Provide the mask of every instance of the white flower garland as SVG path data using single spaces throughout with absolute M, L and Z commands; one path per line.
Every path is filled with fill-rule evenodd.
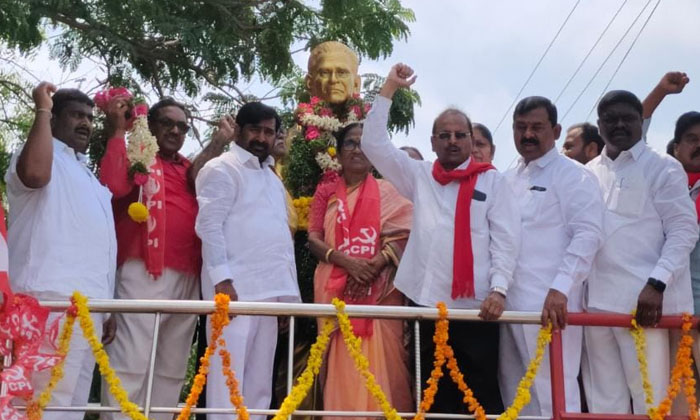
M 316 155 L 315 159 L 321 169 L 325 171 L 328 170 L 339 171 L 342 169 L 342 165 L 335 159 L 330 156 L 327 152 L 320 152 Z
M 151 133 L 148 127 L 147 119 L 144 115 L 136 118 L 131 132 L 128 137 L 127 154 L 129 161 L 132 166 L 137 163 L 141 164 L 147 169 L 152 165 L 155 160 L 156 155 L 159 149 L 156 138 Z
M 353 111 L 349 111 L 347 115 L 347 120 L 343 122 L 336 118 L 331 116 L 321 116 L 313 114 L 303 114 L 300 119 L 303 126 L 314 126 L 321 130 L 333 132 L 337 131 L 352 123 L 358 122 L 357 116 Z

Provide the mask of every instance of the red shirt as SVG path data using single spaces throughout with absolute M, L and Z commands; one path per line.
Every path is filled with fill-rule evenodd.
M 201 243 L 195 232 L 195 222 L 198 210 L 198 206 L 193 188 L 189 185 L 187 171 L 191 164 L 186 158 L 178 154 L 174 160 L 167 160 L 161 157 L 165 187 L 165 233 L 164 266 L 186 274 L 199 275 L 201 267 Z M 109 188 L 113 195 L 112 201 L 118 247 L 117 260 L 118 267 L 128 259 L 133 258 L 144 260 L 144 244 L 143 231 L 146 227 L 145 223 L 135 223 L 127 214 L 128 205 L 138 200 L 139 188 L 132 181 L 128 174 L 129 163 L 126 152 L 126 146 L 123 138 L 113 138 L 108 141 L 106 151 L 100 163 L 100 181 Z

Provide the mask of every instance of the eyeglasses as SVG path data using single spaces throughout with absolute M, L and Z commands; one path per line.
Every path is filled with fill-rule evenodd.
M 435 136 L 439 139 L 443 141 L 449 141 L 454 135 L 454 138 L 458 141 L 464 141 L 468 138 L 471 137 L 471 133 L 463 132 L 452 132 L 445 131 L 435 134 Z
M 345 140 L 342 145 L 341 150 L 347 151 L 360 150 L 361 150 L 361 146 L 359 141 L 351 140 Z
M 181 121 L 177 121 L 177 122 L 167 118 L 162 118 L 157 120 L 157 123 L 167 130 L 171 130 L 176 126 L 181 133 L 186 134 L 190 130 L 190 126 L 186 123 Z

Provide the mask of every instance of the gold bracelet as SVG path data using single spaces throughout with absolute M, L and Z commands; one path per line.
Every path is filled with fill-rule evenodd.
M 326 252 L 325 257 L 325 261 L 326 263 L 330 263 L 329 259 L 330 257 L 330 256 L 334 250 L 333 248 L 329 248 Z
M 44 112 L 51 114 L 52 114 L 52 111 L 50 109 L 46 108 L 37 108 L 36 110 L 35 108 L 35 113 L 39 113 Z

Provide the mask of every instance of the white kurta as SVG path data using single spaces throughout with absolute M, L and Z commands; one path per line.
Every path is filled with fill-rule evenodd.
M 423 306 L 434 306 L 441 300 L 450 308 L 478 308 L 493 286 L 507 288 L 511 285 L 520 243 L 520 219 L 516 202 L 508 183 L 495 169 L 478 175 L 470 211 L 471 238 L 473 251 L 475 298 L 451 298 L 452 289 L 456 203 L 460 184 L 455 182 L 442 186 L 432 177 L 432 163 L 414 160 L 391 143 L 387 129 L 388 116 L 391 100 L 378 95 L 364 124 L 362 143 L 363 152 L 383 177 L 393 184 L 399 192 L 414 204 L 414 214 L 410 237 L 394 281 L 395 286 L 410 299 Z M 470 163 L 469 159 L 458 168 L 463 170 Z
M 602 242 L 602 229 L 603 207 L 601 193 L 594 176 L 580 164 L 560 154 L 553 148 L 543 156 L 527 164 L 521 159 L 516 167 L 505 173 L 518 200 L 522 217 L 522 246 L 512 285 L 507 298 L 508 310 L 541 311 L 549 289 L 557 290 L 568 296 L 568 310 L 581 312 L 582 302 L 581 290 L 596 253 Z M 515 396 L 518 384 L 534 354 L 539 327 L 505 323 L 501 328 L 500 363 L 499 378 L 504 405 L 509 405 Z M 567 412 L 580 412 L 580 397 L 577 379 L 581 359 L 582 327 L 568 326 L 563 333 L 565 383 Z M 551 416 L 551 389 L 547 351 L 542 368 L 535 379 L 533 401 L 522 414 Z
M 300 301 L 294 256 L 294 248 L 288 225 L 285 191 L 281 181 L 269 167 L 275 163 L 271 157 L 261 165 L 258 158 L 233 143 L 230 151 L 208 162 L 197 176 L 196 187 L 199 210 L 195 228 L 202 241 L 203 256 L 202 289 L 203 299 L 213 299 L 215 285 L 224 280 L 232 279 L 240 301 Z M 252 409 L 268 409 L 271 400 L 273 365 L 277 334 L 277 317 L 237 316 L 222 332 L 232 356 L 233 366 L 241 384 L 241 392 L 248 407 Z M 232 408 L 224 376 L 221 372 L 221 360 L 217 353 L 211 362 L 207 391 L 207 406 L 211 408 Z M 209 419 L 229 419 L 231 415 L 208 415 Z M 262 420 L 266 416 L 250 416 Z
M 10 281 L 13 291 L 32 295 L 41 300 L 67 300 L 76 290 L 91 298 L 113 298 L 117 247 L 111 201 L 111 192 L 101 184 L 85 164 L 85 155 L 78 154 L 64 143 L 54 138 L 51 180 L 45 187 L 34 189 L 25 186 L 19 178 L 16 167 L 19 151 L 13 155 L 9 170 L 5 175 L 9 208 L 9 227 L 8 236 Z M 71 340 L 71 350 L 66 358 L 64 367 L 65 375 L 54 390 L 49 405 L 86 406 L 95 360 L 87 342 L 77 330 Z M 84 413 L 45 412 L 43 419 L 81 420 Z M 35 374 L 32 381 L 36 389 L 43 389 L 50 379 L 50 369 Z M 97 336 L 101 336 L 103 314 L 93 314 Z M 62 314 L 52 313 L 49 318 L 49 323 Z M 54 351 L 46 347 L 45 352 Z
M 667 284 L 663 305 L 663 314 L 676 314 L 693 309 L 688 257 L 698 238 L 697 216 L 692 201 L 688 199 L 687 177 L 679 162 L 669 156 L 661 155 L 650 149 L 644 141 L 639 141 L 629 151 L 624 151 L 613 161 L 607 156 L 605 148 L 599 157 L 589 162 L 588 166 L 598 178 L 606 208 L 604 219 L 605 241 L 595 260 L 588 284 L 587 304 L 591 311 L 628 313 L 635 309 L 640 292 L 650 276 Z M 630 411 L 629 402 L 632 398 L 635 413 L 643 412 L 645 405 L 638 370 L 633 340 L 625 328 L 585 327 L 584 383 L 588 384 L 587 397 L 590 409 L 596 412 L 626 413 Z M 649 360 L 649 376 L 654 388 L 655 404 L 659 401 L 669 379 L 669 343 L 667 330 L 647 330 L 647 356 Z

